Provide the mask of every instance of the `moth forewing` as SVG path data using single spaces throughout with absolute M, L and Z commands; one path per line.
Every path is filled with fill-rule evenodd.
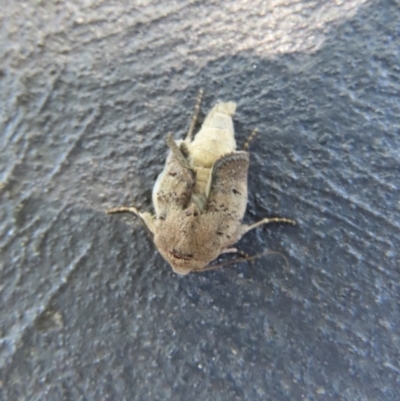
M 155 210 L 157 219 L 161 218 L 165 220 L 165 218 L 170 208 L 177 208 L 182 211 L 187 207 L 191 199 L 193 189 L 195 182 L 195 171 L 189 168 L 189 164 L 174 142 L 175 148 L 171 149 L 168 155 L 164 169 L 158 177 L 154 186 L 152 196 L 153 203 Z M 169 144 L 172 144 L 170 140 Z
M 209 193 L 208 197 L 207 210 L 212 211 L 217 211 L 221 212 L 231 219 L 242 219 L 246 209 L 247 199 L 247 178 L 249 163 L 249 153 L 242 151 L 228 154 L 220 158 L 214 165 L 211 176 Z

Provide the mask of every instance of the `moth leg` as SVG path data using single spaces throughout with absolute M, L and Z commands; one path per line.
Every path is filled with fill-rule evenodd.
M 250 134 L 247 139 L 243 146 L 243 150 L 246 151 L 248 150 L 250 144 L 253 140 L 257 134 L 258 133 L 258 129 L 256 127 Z
M 290 219 L 284 218 L 265 218 L 251 225 L 243 225 L 242 228 L 242 235 L 264 224 L 277 223 L 285 223 L 293 225 L 297 224 L 296 223 L 295 221 Z
M 202 99 L 203 95 L 203 89 L 200 89 L 197 98 L 193 113 L 189 130 L 185 139 L 185 141 L 189 142 L 190 143 L 193 139 L 193 133 L 198 117 L 200 109 Z

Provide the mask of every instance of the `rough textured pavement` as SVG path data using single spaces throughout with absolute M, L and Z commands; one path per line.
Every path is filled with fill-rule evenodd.
M 223 1 L 133 1 L 55 1 L 9 2 L 2 7 L 0 47 L 0 145 L 0 236 L 0 400 L 347 400 L 400 400 L 400 281 L 399 258 L 400 236 L 400 5 L 399 1 L 325 0 Z M 264 226 L 247 235 L 238 246 L 249 254 L 270 251 L 265 257 L 203 274 L 177 277 L 156 251 L 144 227 L 134 217 L 106 216 L 104 209 L 133 202 L 142 210 L 151 210 L 151 189 L 166 156 L 165 136 L 170 131 L 179 139 L 187 130 L 198 87 L 205 88 L 204 112 L 218 100 L 235 100 L 239 106 L 234 121 L 240 145 L 255 126 L 260 132 L 252 146 L 247 223 L 269 215 L 296 218 L 298 227 L 278 225 Z

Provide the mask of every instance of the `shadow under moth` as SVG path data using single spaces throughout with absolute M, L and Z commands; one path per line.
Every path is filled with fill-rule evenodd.
M 247 179 L 249 163 L 249 153 L 245 150 L 237 151 L 232 118 L 235 112 L 236 106 L 235 102 L 218 103 L 213 107 L 206 117 L 199 132 L 193 137 L 193 133 L 200 107 L 202 91 L 200 91 L 188 133 L 184 140 L 175 141 L 170 133 L 167 137 L 169 152 L 164 169 L 158 177 L 154 186 L 152 194 L 155 215 L 145 212 L 139 212 L 135 207 L 121 207 L 108 210 L 107 213 L 132 213 L 140 217 L 151 233 L 156 247 L 175 272 L 181 275 L 185 275 L 191 272 L 200 272 L 213 269 L 220 265 L 210 265 L 219 255 L 229 252 L 240 252 L 232 246 L 247 232 L 261 225 L 273 222 L 295 224 L 293 220 L 282 218 L 265 218 L 251 225 L 241 224 L 246 210 L 247 198 Z

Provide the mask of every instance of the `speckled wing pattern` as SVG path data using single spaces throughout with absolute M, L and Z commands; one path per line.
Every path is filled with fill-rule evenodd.
M 213 167 L 211 179 L 210 191 L 208 196 L 207 209 L 208 212 L 217 212 L 221 214 L 222 219 L 233 220 L 241 220 L 246 210 L 247 198 L 247 178 L 249 163 L 249 156 L 248 152 L 243 151 L 239 151 L 225 155 L 216 161 Z
M 176 148 L 172 149 L 169 154 L 163 171 L 158 178 L 153 191 L 153 201 L 157 217 L 165 217 L 169 209 L 173 208 L 182 210 L 186 208 L 191 200 L 192 192 L 195 182 L 195 172 L 183 163 L 186 158 L 174 142 Z

